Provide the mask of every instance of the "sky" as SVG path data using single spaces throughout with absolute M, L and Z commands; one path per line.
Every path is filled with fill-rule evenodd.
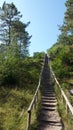
M 40 52 L 45 51 L 46 53 L 46 50 L 52 47 L 52 45 L 56 43 L 58 36 L 60 33 L 58 25 L 62 25 L 64 18 L 64 14 L 66 10 L 65 4 L 66 0 L 6 0 L 7 3 L 9 3 L 13 2 L 17 8 L 21 13 L 23 16 L 21 20 L 22 21 L 25 23 L 27 23 L 29 21 L 31 22 L 27 29 L 27 30 L 30 36 L 31 35 L 32 35 L 31 42 L 29 47 L 29 51 L 30 55 L 33 55 L 34 52 Z M 1 7 L 4 1 L 5 0 L 0 0 L 0 7 Z

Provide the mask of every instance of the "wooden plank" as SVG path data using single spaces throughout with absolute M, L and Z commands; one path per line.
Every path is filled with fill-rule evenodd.
M 66 103 L 66 104 L 68 107 L 72 115 L 73 115 L 73 108 L 68 99 L 61 87 L 53 71 L 51 65 L 50 66 L 50 70 L 53 76 L 56 83 L 59 87 L 62 95 Z
M 44 60 L 43 63 L 44 61 L 41 71 L 41 73 L 40 73 L 38 85 L 32 100 L 28 109 L 28 113 L 27 124 L 27 130 L 31 129 L 30 128 L 31 118 L 31 112 L 33 108 L 33 106 L 36 106 L 36 99 L 38 99 L 38 94 L 41 83 L 43 70 L 44 68 L 45 61 L 45 57 L 44 56 Z

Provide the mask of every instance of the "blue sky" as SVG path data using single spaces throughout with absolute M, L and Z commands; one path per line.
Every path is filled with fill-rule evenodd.
M 25 23 L 27 23 L 29 20 L 31 23 L 27 29 L 30 35 L 32 35 L 30 47 L 29 45 L 29 51 L 31 55 L 35 52 L 38 52 L 45 51 L 51 47 L 52 47 L 53 44 L 56 43 L 58 36 L 60 33 L 58 26 L 58 25 L 62 25 L 64 17 L 64 14 L 66 10 L 65 5 L 66 0 L 6 0 L 7 3 L 9 3 L 13 2 L 16 6 L 23 16 L 22 21 Z M 0 7 L 3 4 L 4 0 L 0 0 Z

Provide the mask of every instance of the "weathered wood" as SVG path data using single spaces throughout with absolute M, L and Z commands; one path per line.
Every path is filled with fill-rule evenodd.
M 22 111 L 19 116 L 19 119 L 22 118 L 22 117 L 24 113 L 24 109 L 23 107 Z
M 38 100 L 38 96 L 39 90 L 41 84 L 42 76 L 43 71 L 45 62 L 45 57 L 44 59 L 43 63 L 44 61 L 41 71 L 39 78 L 39 82 L 36 90 L 32 100 L 28 109 L 28 113 L 27 124 L 27 130 L 31 129 L 30 128 L 31 118 L 32 109 L 35 108 L 36 108 L 36 104 Z
M 42 67 L 41 74 L 40 72 L 39 82 L 36 90 L 33 98 L 28 109 L 28 113 L 27 126 L 27 130 L 30 130 L 31 118 L 32 110 L 36 105 L 36 101 L 37 103 L 39 89 L 41 85 L 42 76 L 43 72 L 45 66 L 48 61 L 47 56 L 46 58 L 47 54 L 46 56 L 45 54 L 44 63 Z M 68 99 L 61 87 L 53 71 L 51 65 L 50 68 L 50 73 L 51 73 L 53 78 L 55 82 L 59 88 L 61 93 L 61 95 L 65 101 L 66 105 L 66 109 L 68 112 L 68 107 L 73 116 L 73 108 Z
M 27 130 L 31 129 L 30 128 L 31 116 L 31 111 L 28 111 L 28 115 L 27 122 Z
M 67 106 L 71 112 L 73 116 L 73 108 L 68 99 L 63 90 L 61 88 L 61 92 L 66 102 Z
M 66 95 L 65 94 L 65 93 L 61 87 L 53 71 L 51 65 L 50 66 L 50 70 L 53 77 L 56 83 L 60 89 L 61 93 L 62 96 L 66 103 L 66 110 L 68 110 L 68 107 L 70 111 L 73 116 L 73 108 L 68 99 Z
M 43 76 L 43 84 L 44 90 L 41 95 L 41 109 L 40 113 L 39 118 L 38 130 L 61 130 L 63 129 L 62 125 L 61 118 L 57 110 L 57 101 L 56 96 L 54 90 L 54 85 L 51 85 L 50 74 L 49 68 L 48 66 L 48 62 L 45 66 Z
M 39 89 L 40 85 L 38 85 L 37 89 L 34 96 L 28 109 L 28 113 L 27 126 L 27 130 L 31 129 L 30 128 L 31 118 L 31 112 L 34 106 L 35 108 L 36 106 L 36 100 Z

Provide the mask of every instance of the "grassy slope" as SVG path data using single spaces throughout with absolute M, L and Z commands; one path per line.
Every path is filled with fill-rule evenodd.
M 37 62 L 35 58 L 34 62 L 34 66 L 32 62 L 32 67 L 30 64 L 29 67 L 28 71 L 29 71 L 31 75 L 31 79 L 30 79 L 26 80 L 29 82 L 26 84 L 27 85 L 22 88 L 14 87 L 16 88 L 2 87 L 0 89 L 0 130 L 22 130 L 26 129 L 27 123 L 27 110 L 29 105 L 31 101 L 35 91 L 38 84 L 39 74 L 41 69 L 42 63 L 42 61 L 38 60 Z M 34 117 L 32 118 L 35 118 L 35 114 Z M 30 81 L 31 80 L 31 83 Z
M 57 96 L 58 106 L 58 110 L 60 115 L 62 119 L 62 121 L 66 130 L 73 130 L 73 119 L 72 115 L 68 113 L 67 115 L 66 111 L 65 104 L 63 103 L 60 93 L 58 86 L 55 86 L 55 91 Z
M 25 127 L 24 122 L 26 122 L 26 111 L 31 100 L 33 95 L 31 92 L 32 91 L 22 89 L 18 89 L 16 88 L 12 89 L 1 87 L 0 94 L 1 98 L 0 107 L 1 105 L 0 110 L 1 114 L 0 115 L 1 116 L 0 119 L 0 130 L 16 130 L 20 129 L 18 130 L 23 130 Z M 22 118 L 20 116 L 22 112 L 22 111 L 24 108 L 24 112 Z

